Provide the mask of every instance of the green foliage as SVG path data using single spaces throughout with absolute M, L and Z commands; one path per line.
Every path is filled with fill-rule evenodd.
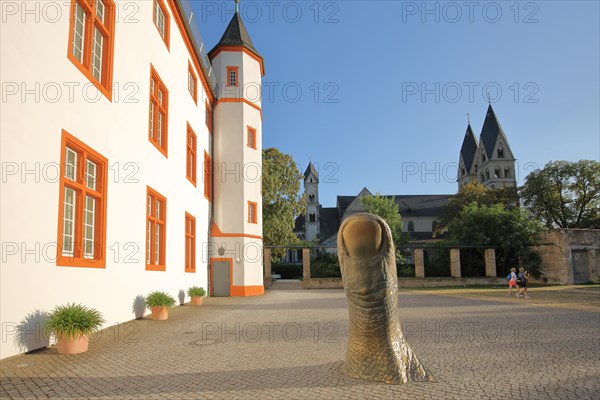
M 82 335 L 88 335 L 99 329 L 104 321 L 100 312 L 95 309 L 79 304 L 69 303 L 67 305 L 57 306 L 48 317 L 45 324 L 45 330 L 48 332 L 53 332 L 58 336 L 76 337 Z
M 401 253 L 399 250 L 407 241 L 406 235 L 403 235 L 402 228 L 401 216 L 399 212 L 399 208 L 394 199 L 394 197 L 385 197 L 378 193 L 374 196 L 368 196 L 361 198 L 361 202 L 367 212 L 374 214 L 384 219 L 390 228 L 396 250 L 396 255 L 397 263 L 401 263 L 403 258 Z
M 518 205 L 518 198 L 516 188 L 510 187 L 495 189 L 491 189 L 476 181 L 472 181 L 461 188 L 457 194 L 451 199 L 447 205 L 442 208 L 438 224 L 434 233 L 436 235 L 443 233 L 448 227 L 451 221 L 458 217 L 461 211 L 469 204 L 476 202 L 481 205 L 504 204 L 506 208 L 513 208 Z
M 532 172 L 526 177 L 524 185 L 519 191 L 524 204 L 536 218 L 541 219 L 547 228 L 600 228 L 600 161 L 581 160 L 576 162 L 558 161 L 548 163 L 543 169 Z
M 191 297 L 204 297 L 206 294 L 205 288 L 194 286 L 188 289 L 187 294 Z
M 300 182 L 302 177 L 292 157 L 274 148 L 263 149 L 262 181 L 263 199 L 263 238 L 265 246 L 282 246 L 295 245 L 298 239 L 294 232 L 295 218 L 305 210 L 305 199 L 300 193 Z M 286 252 L 284 248 L 274 248 L 271 253 L 274 261 L 280 260 Z
M 459 247 L 476 247 L 483 246 L 496 247 L 497 264 L 500 276 L 506 275 L 511 266 L 515 266 L 519 263 L 521 258 L 527 259 L 530 266 L 530 272 L 536 276 L 539 272 L 539 261 L 537 265 L 530 254 L 530 246 L 537 246 L 541 224 L 536 220 L 524 209 L 517 207 L 507 209 L 503 204 L 483 205 L 474 202 L 464 207 L 457 217 L 451 221 L 448 227 L 450 236 L 448 242 Z
M 146 296 L 145 303 L 148 308 L 157 307 L 165 307 L 170 308 L 175 307 L 176 301 L 173 297 L 166 293 L 158 291 L 155 291 Z
M 341 272 L 338 258 L 336 254 L 332 254 L 325 251 L 318 251 L 316 257 L 311 260 L 311 278 L 341 278 Z
M 444 247 L 444 243 L 440 243 L 433 248 L 424 249 L 425 277 L 451 277 L 450 264 L 450 253 L 449 249 Z
M 281 275 L 281 279 L 298 279 L 303 277 L 303 263 L 272 263 L 272 273 Z

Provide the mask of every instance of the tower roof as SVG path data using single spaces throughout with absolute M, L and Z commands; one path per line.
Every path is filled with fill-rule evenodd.
M 311 173 L 316 179 L 318 184 L 319 177 L 318 173 L 315 167 L 312 162 L 309 162 L 309 164 L 307 168 L 304 173 L 304 179 L 306 180 Z
M 220 47 L 226 46 L 233 47 L 242 46 L 258 57 L 262 58 L 261 56 L 254 46 L 246 28 L 238 12 L 236 11 L 220 40 L 214 48 L 208 52 L 209 57 Z
M 466 131 L 464 139 L 462 145 L 460 153 L 464 162 L 466 171 L 469 172 L 471 169 L 472 164 L 474 160 L 477 148 L 477 141 L 474 134 L 470 124 L 469 124 Z
M 503 136 L 504 133 L 496 116 L 493 109 L 491 104 L 490 104 L 487 111 L 485 120 L 482 129 L 480 137 L 485 149 L 488 159 L 492 157 L 492 153 L 495 145 L 499 136 Z

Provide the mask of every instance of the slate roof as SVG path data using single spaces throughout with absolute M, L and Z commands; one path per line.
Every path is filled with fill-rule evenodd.
M 305 228 L 305 215 L 303 214 L 297 217 L 296 216 L 295 223 L 294 232 L 304 232 Z
M 454 195 L 395 195 L 395 201 L 399 207 L 399 211 L 403 219 L 411 217 L 436 217 L 440 215 L 442 207 L 446 205 Z
M 332 236 L 339 230 L 340 222 L 340 218 L 337 207 L 320 207 L 319 213 L 320 223 L 320 239 L 325 240 Z
M 209 58 L 217 48 L 224 46 L 242 46 L 249 50 L 249 51 L 262 58 L 261 56 L 254 46 L 246 28 L 238 12 L 236 12 L 232 18 L 223 35 L 218 43 L 208 54 Z
M 488 159 L 492 158 L 492 155 L 498 136 L 504 135 L 504 133 L 497 118 L 491 105 L 491 103 L 488 108 L 482 129 L 480 137 L 485 149 L 486 153 Z
M 462 145 L 460 153 L 464 162 L 465 168 L 468 174 L 471 170 L 471 167 L 474 160 L 478 145 L 474 134 L 470 124 L 469 124 L 466 131 L 464 139 Z
M 309 162 L 309 164 L 307 167 L 307 168 L 304 173 L 304 179 L 306 180 L 308 177 L 311 172 L 315 177 L 317 181 L 318 184 L 319 180 L 319 176 L 317 171 L 315 167 L 312 162 Z

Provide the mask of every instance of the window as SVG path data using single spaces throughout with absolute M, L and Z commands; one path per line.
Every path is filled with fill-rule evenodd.
M 497 180 L 497 178 L 501 178 L 501 170 L 498 166 L 497 168 L 495 168 L 494 172 L 494 176 Z
M 188 90 L 194 100 L 195 103 L 197 103 L 197 77 L 193 69 L 192 65 L 188 61 Z
M 257 203 L 248 201 L 248 222 L 250 223 L 257 224 Z
M 509 178 L 511 177 L 510 170 L 509 168 L 505 168 L 504 170 L 504 174 L 505 178 Z
M 239 67 L 228 66 L 227 69 L 227 85 L 225 85 L 229 87 L 234 86 L 238 86 L 238 75 Z
M 62 136 L 61 173 L 60 183 L 58 245 L 57 266 L 72 266 L 105 268 L 106 200 L 105 196 L 107 184 L 107 159 L 63 130 Z
M 185 272 L 196 272 L 195 263 L 195 254 L 196 248 L 195 233 L 196 221 L 193 216 L 186 212 L 185 215 Z
M 153 20 L 156 27 L 161 37 L 165 43 L 169 50 L 169 32 L 170 22 L 169 15 L 163 0 L 153 0 Z
M 497 157 L 500 158 L 505 158 L 504 154 L 504 150 L 502 146 L 500 146 L 497 150 Z
M 211 133 L 212 135 L 212 111 L 209 104 L 208 105 L 208 101 L 205 106 L 205 123 L 208 129 L 210 135 Z
M 207 200 L 211 201 L 212 197 L 212 163 L 211 158 L 205 150 L 204 155 L 204 193 Z
M 309 222 L 316 222 L 316 214 L 312 213 L 310 214 L 309 215 Z
M 166 199 L 148 186 L 147 190 L 146 211 L 147 215 L 146 224 L 146 270 L 161 271 L 165 271 L 166 216 Z
M 254 128 L 248 127 L 247 130 L 247 147 L 249 147 L 253 149 L 256 149 L 256 131 Z
M 72 0 L 68 51 L 68 58 L 108 99 L 112 101 L 112 79 L 115 7 L 113 0 Z
M 168 127 L 167 123 L 168 119 L 168 91 L 153 67 L 151 65 L 150 96 L 149 129 L 149 139 L 164 156 L 167 157 L 168 144 Z
M 408 224 L 408 232 L 414 232 L 415 228 L 414 227 L 414 223 L 413 221 L 409 221 Z
M 466 169 L 463 167 L 461 167 L 461 176 L 464 176 L 466 173 Z
M 484 154 L 482 154 L 481 158 L 483 163 L 484 162 L 486 161 L 486 157 L 485 152 Z
M 188 122 L 187 129 L 187 134 L 186 157 L 186 176 L 189 181 L 196 187 L 196 169 L 197 162 L 196 151 L 196 146 L 197 138 L 191 127 Z
M 485 179 L 488 180 L 490 179 L 490 174 L 489 169 L 486 169 L 485 172 Z

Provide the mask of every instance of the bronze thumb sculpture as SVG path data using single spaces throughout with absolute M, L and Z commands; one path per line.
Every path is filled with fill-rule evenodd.
M 349 333 L 345 365 L 346 373 L 353 378 L 397 384 L 415 381 L 433 381 L 432 376 L 417 358 L 403 336 L 397 312 L 398 302 L 398 288 L 394 246 L 390 229 L 383 219 L 372 214 L 361 213 L 353 215 L 345 219 L 338 232 L 338 251 L 343 283 L 349 307 Z

